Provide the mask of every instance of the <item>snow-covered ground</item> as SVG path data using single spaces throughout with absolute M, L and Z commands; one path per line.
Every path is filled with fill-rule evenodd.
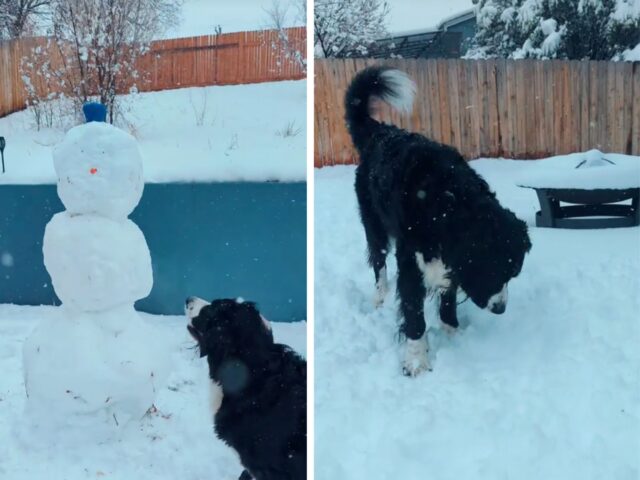
M 517 187 L 516 180 L 544 164 L 536 162 L 484 159 L 471 162 L 496 191 L 500 201 L 528 223 L 533 246 L 520 276 L 511 282 L 508 311 L 497 317 L 466 302 L 459 307 L 462 329 L 450 337 L 439 325 L 433 303 L 428 304 L 427 320 L 434 371 L 413 379 L 403 377 L 400 368 L 400 347 L 397 340 L 397 307 L 392 293 L 380 309 L 373 309 L 374 275 L 366 263 L 365 242 L 353 190 L 354 167 L 333 167 L 316 170 L 315 197 L 315 460 L 317 480 L 357 478 L 370 480 L 395 478 L 416 479 L 532 480 L 541 478 L 571 480 L 607 479 L 636 480 L 640 477 L 640 294 L 640 228 L 597 230 L 542 229 L 534 227 L 534 216 L 538 206 L 534 191 Z M 392 254 L 387 262 L 394 279 L 396 268 Z
M 163 38 L 172 38 L 205 35 L 210 35 L 215 33 L 216 26 L 220 26 L 222 33 L 257 30 L 271 27 L 266 11 L 272 7 L 272 0 L 243 0 L 234 2 L 214 0 L 186 0 L 182 7 L 180 24 L 164 33 Z M 306 24 L 300 18 L 294 4 L 289 0 L 280 0 L 282 5 L 290 4 L 285 20 L 285 26 L 300 26 Z
M 390 10 L 389 17 L 386 24 L 388 31 L 392 34 L 402 33 L 407 31 L 436 29 L 442 21 L 455 15 L 463 13 L 473 8 L 474 6 L 471 0 L 450 0 L 446 1 L 440 0 L 387 0 Z
M 243 85 L 177 89 L 124 97 L 124 121 L 119 124 L 138 139 L 144 162 L 144 177 L 147 182 L 188 181 L 226 181 L 235 180 L 264 181 L 268 180 L 297 181 L 304 180 L 306 173 L 306 80 Z M 51 148 L 62 140 L 67 129 L 74 125 L 72 120 L 67 120 L 59 128 L 35 130 L 33 115 L 28 111 L 21 111 L 0 119 L 0 135 L 6 137 L 7 144 L 5 152 L 6 174 L 0 176 L 0 184 L 30 184 L 55 183 L 56 178 L 51 155 Z
M 0 363 L 2 370 L 0 377 L 0 479 L 29 480 L 50 478 L 72 480 L 101 478 L 119 480 L 202 480 L 206 479 L 237 480 L 241 470 L 236 454 L 214 436 L 209 406 L 209 387 L 207 366 L 204 359 L 200 359 L 186 330 L 184 317 L 145 316 L 146 320 L 155 324 L 158 337 L 154 339 L 141 339 L 141 348 L 165 339 L 171 343 L 172 349 L 165 354 L 171 359 L 173 371 L 166 386 L 158 394 L 156 403 L 157 411 L 150 413 L 140 422 L 127 427 L 118 440 L 96 442 L 90 432 L 71 435 L 64 431 L 54 435 L 36 436 L 25 424 L 23 414 L 25 399 L 22 369 L 22 344 L 39 321 L 54 321 L 59 311 L 56 307 L 23 307 L 0 304 Z M 275 340 L 287 344 L 306 356 L 306 322 L 292 324 L 274 323 Z

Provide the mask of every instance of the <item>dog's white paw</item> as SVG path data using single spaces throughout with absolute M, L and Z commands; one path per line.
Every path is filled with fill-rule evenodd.
M 379 275 L 378 281 L 376 283 L 376 289 L 373 300 L 374 307 L 378 308 L 383 305 L 383 304 L 388 292 L 388 285 L 386 271 L 386 266 L 380 270 Z
M 428 357 L 428 345 L 426 333 L 418 340 L 407 339 L 405 347 L 405 352 L 404 359 L 402 363 L 403 371 L 404 375 L 414 377 L 425 371 L 431 371 L 432 369 Z
M 451 336 L 455 335 L 458 330 L 458 328 L 457 327 L 453 327 L 450 325 L 443 322 L 440 323 L 442 329 L 447 335 Z

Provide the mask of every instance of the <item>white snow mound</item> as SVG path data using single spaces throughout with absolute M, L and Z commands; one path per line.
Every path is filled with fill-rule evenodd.
M 81 214 L 94 213 L 118 220 L 125 218 L 130 214 L 140 201 L 144 185 L 142 160 L 135 137 L 109 124 L 97 122 L 91 122 L 73 128 L 67 133 L 64 139 L 53 151 L 54 165 L 57 176 L 58 194 L 68 212 L 72 214 Z
M 41 321 L 23 345 L 24 376 L 27 395 L 27 414 L 32 418 L 49 425 L 77 425 L 83 414 L 89 420 L 101 414 L 105 422 L 115 427 L 124 425 L 129 420 L 139 420 L 153 404 L 156 391 L 162 388 L 169 372 L 169 356 L 156 353 L 168 351 L 160 343 L 154 327 L 147 324 L 130 305 L 106 312 L 90 313 L 79 312 L 63 307 L 58 310 L 56 317 Z
M 146 297 L 151 291 L 153 280 L 150 253 L 143 234 L 137 226 L 129 220 L 119 222 L 96 215 L 83 215 L 73 216 L 64 211 L 55 215 L 47 225 L 43 242 L 44 264 L 51 277 L 54 290 L 63 304 L 81 311 L 95 312 L 133 303 L 137 300 Z
M 640 187 L 640 164 L 637 157 L 620 154 L 604 153 L 597 150 L 548 158 L 534 162 L 525 174 L 521 174 L 517 179 L 517 185 L 534 188 L 569 188 L 593 190 L 598 189 L 612 189 L 616 190 L 636 188 Z

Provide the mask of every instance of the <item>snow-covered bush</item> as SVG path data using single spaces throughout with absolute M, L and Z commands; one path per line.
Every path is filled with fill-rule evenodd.
M 295 137 L 299 135 L 302 131 L 302 127 L 297 126 L 295 120 L 287 122 L 285 126 L 280 129 L 276 131 L 276 135 L 285 138 Z
M 497 57 L 518 58 L 608 60 L 621 57 L 623 52 L 640 44 L 640 3 L 636 0 L 480 0 L 477 9 L 477 31 L 467 58 Z
M 389 12 L 389 7 L 386 0 L 316 0 L 314 7 L 314 48 L 317 56 L 327 58 L 331 57 L 366 56 L 369 46 L 376 40 L 382 38 L 386 35 L 385 23 Z
M 23 63 L 23 79 L 26 86 L 55 82 L 66 97 L 72 99 L 78 112 L 82 104 L 95 99 L 108 107 L 109 120 L 112 124 L 118 112 L 117 97 L 118 93 L 131 93 L 137 91 L 137 85 L 145 80 L 143 72 L 138 72 L 136 63 L 139 56 L 145 53 L 152 38 L 177 21 L 180 0 L 51 0 L 51 40 L 44 48 L 40 46 L 33 49 L 30 56 Z M 39 101 L 47 100 L 48 88 L 35 88 Z M 30 64 L 38 67 L 28 69 Z
M 63 86 L 57 76 L 50 75 L 52 59 L 48 53 L 53 51 L 52 39 L 48 39 L 32 48 L 30 56 L 21 58 L 20 70 L 27 97 L 27 106 L 33 117 L 36 129 L 58 127 L 64 127 L 76 124 L 78 120 L 79 110 L 75 108 L 73 101 L 66 97 L 64 93 L 57 93 L 64 91 Z
M 203 126 L 207 116 L 208 108 L 208 93 L 207 89 L 203 89 L 199 90 L 189 90 L 189 101 L 191 105 L 194 116 L 195 122 L 197 126 Z M 198 92 L 198 98 L 194 99 L 192 93 L 196 94 L 194 93 Z
M 290 39 L 286 26 L 292 24 L 303 26 L 306 25 L 306 0 L 272 0 L 271 4 L 265 11 L 267 21 L 266 28 L 277 30 L 277 40 L 271 43 L 272 48 L 281 53 L 287 61 L 293 61 L 299 65 L 305 73 L 307 68 L 305 51 L 307 45 L 298 45 Z M 277 67 L 282 67 L 279 62 Z

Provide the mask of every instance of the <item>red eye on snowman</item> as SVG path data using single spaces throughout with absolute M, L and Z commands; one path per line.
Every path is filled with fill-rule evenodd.
M 90 174 L 94 175 L 95 174 L 96 174 L 98 170 L 96 169 L 98 168 L 92 167 L 90 170 Z

